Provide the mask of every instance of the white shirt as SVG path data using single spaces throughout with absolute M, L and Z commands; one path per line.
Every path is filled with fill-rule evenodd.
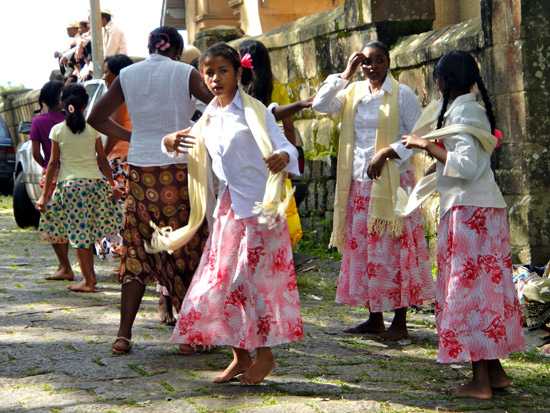
M 132 123 L 132 133 L 129 147 L 128 160 L 129 164 L 142 167 L 147 166 L 161 166 L 185 162 L 185 158 L 175 159 L 162 152 L 160 146 L 161 140 L 165 135 L 191 126 L 191 118 L 195 110 L 190 94 L 189 81 L 193 67 L 181 62 L 177 62 L 161 55 L 153 54 L 143 61 L 136 63 L 125 68 L 120 73 L 119 78 Z
M 107 57 L 117 54 L 127 54 L 127 48 L 126 43 L 125 36 L 121 29 L 114 25 L 113 21 L 111 20 L 102 28 L 104 56 Z
M 262 201 L 268 176 L 268 171 L 260 150 L 246 122 L 242 100 L 240 94 L 236 93 L 232 102 L 224 107 L 219 106 L 216 98 L 207 106 L 203 115 L 209 117 L 204 129 L 205 144 L 212 161 L 212 169 L 219 181 L 218 202 L 227 187 L 230 192 L 233 210 L 237 219 L 247 218 L 255 215 L 252 211 L 256 203 Z M 286 138 L 277 124 L 271 111 L 266 110 L 266 128 L 274 149 L 273 153 L 286 152 L 289 157 L 289 162 L 285 169 L 289 173 L 299 175 L 297 150 Z M 171 152 L 173 158 L 181 156 Z M 161 149 L 167 153 L 163 144 Z
M 387 76 L 380 91 L 374 94 L 369 93 L 362 98 L 357 107 L 354 119 L 355 138 L 352 180 L 365 181 L 371 180 L 367 174 L 368 165 L 375 153 L 376 133 L 378 126 L 379 107 L 384 94 L 392 91 L 392 83 Z M 409 165 L 408 161 L 413 151 L 405 148 L 400 141 L 401 136 L 410 133 L 421 113 L 421 107 L 415 94 L 407 85 L 399 84 L 399 91 L 400 134 L 394 138 L 395 142 L 390 145 L 400 158 L 396 160 L 399 165 L 401 172 L 407 171 Z M 314 110 L 323 113 L 337 113 L 343 109 L 344 103 L 345 89 L 349 82 L 341 78 L 339 74 L 328 76 L 321 86 L 314 99 L 312 106 Z
M 499 188 L 495 181 L 494 175 L 491 169 L 490 154 L 485 151 L 477 139 L 468 134 L 458 134 L 441 139 L 447 151 L 447 160 L 445 164 L 437 161 L 437 188 L 440 195 L 440 213 L 442 217 L 451 207 L 460 205 L 484 207 L 505 208 L 506 204 Z M 458 97 L 451 103 L 445 114 L 445 126 L 456 124 L 464 124 L 473 126 L 481 129 L 490 130 L 490 125 L 484 108 L 477 102 L 474 94 L 470 93 Z

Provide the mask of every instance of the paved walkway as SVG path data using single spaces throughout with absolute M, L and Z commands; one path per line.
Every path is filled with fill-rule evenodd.
M 416 313 L 411 318 L 411 341 L 392 346 L 373 340 L 341 334 L 341 329 L 367 317 L 365 310 L 351 310 L 334 305 L 334 286 L 338 263 L 312 260 L 301 265 L 299 286 L 302 294 L 306 338 L 302 343 L 276 348 L 277 369 L 263 386 L 243 387 L 236 383 L 221 385 L 210 384 L 213 377 L 229 361 L 229 352 L 223 348 L 200 356 L 184 357 L 176 355 L 174 347 L 167 342 L 171 331 L 157 322 L 155 292 L 150 288 L 136 323 L 134 351 L 129 356 L 115 357 L 109 352 L 118 322 L 119 285 L 107 275 L 114 266 L 112 262 L 98 262 L 100 293 L 83 295 L 68 292 L 64 282 L 48 282 L 43 279 L 54 271 L 55 262 L 50 246 L 40 243 L 34 231 L 16 229 L 5 199 L 0 201 L 0 246 L 0 412 L 135 412 L 226 413 L 249 412 L 456 412 L 468 411 L 511 412 L 550 412 L 550 365 L 535 350 L 515 356 L 505 363 L 517 386 L 487 402 L 475 402 L 452 398 L 447 390 L 465 378 L 470 370 L 464 365 L 442 366 L 435 363 L 436 339 L 433 328 L 433 317 L 428 313 Z

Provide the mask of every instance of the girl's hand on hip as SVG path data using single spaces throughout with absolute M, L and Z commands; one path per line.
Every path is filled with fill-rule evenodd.
M 274 174 L 282 171 L 286 167 L 289 162 L 289 157 L 288 153 L 284 152 L 279 152 L 271 155 L 267 158 L 264 158 L 268 169 Z
M 380 177 L 381 173 L 386 161 L 387 156 L 386 152 L 383 148 L 375 154 L 372 158 L 368 165 L 367 170 L 367 174 L 370 179 L 376 179 Z
M 425 150 L 430 141 L 420 138 L 415 135 L 404 135 L 401 141 L 404 146 L 409 149 L 420 149 Z

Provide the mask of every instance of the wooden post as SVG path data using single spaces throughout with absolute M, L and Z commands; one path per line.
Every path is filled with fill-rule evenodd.
M 102 22 L 100 8 L 100 0 L 90 0 L 90 21 L 92 36 L 92 49 L 93 71 L 94 78 L 98 79 L 102 77 L 103 73 L 102 71 L 104 58 L 102 28 Z

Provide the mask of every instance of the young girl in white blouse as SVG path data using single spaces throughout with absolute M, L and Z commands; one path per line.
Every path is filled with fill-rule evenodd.
M 179 344 L 205 347 L 227 345 L 233 348 L 233 360 L 225 370 L 214 379 L 216 383 L 226 382 L 241 374 L 240 382 L 244 384 L 259 384 L 275 366 L 271 346 L 301 339 L 303 332 L 296 278 L 288 229 L 284 216 L 285 208 L 281 208 L 282 214 L 269 225 L 260 221 L 256 205 L 265 200 L 266 182 L 274 176 L 285 171 L 299 175 L 296 149 L 288 142 L 277 125 L 273 116 L 264 105 L 238 88 L 241 71 L 241 62 L 238 52 L 226 44 L 218 43 L 207 49 L 200 59 L 201 71 L 206 84 L 215 96 L 190 134 L 200 126 L 200 137 L 189 137 L 186 131 L 166 136 L 163 142 L 168 152 L 186 152 L 188 147 L 195 145 L 205 145 L 211 160 L 211 167 L 219 182 L 219 190 L 212 231 L 201 260 L 185 299 L 171 340 Z M 261 149 L 266 139 L 273 151 L 266 156 Z M 254 349 L 256 353 L 254 360 L 250 354 Z M 265 135 L 262 143 L 260 134 Z M 283 183 L 284 177 L 277 182 Z
M 457 395 L 482 399 L 492 398 L 493 389 L 501 389 L 510 386 L 511 381 L 505 373 L 499 359 L 524 347 L 520 308 L 512 280 L 512 264 L 506 206 L 491 169 L 490 158 L 497 140 L 492 135 L 495 131 L 495 121 L 490 100 L 474 58 L 466 52 L 454 51 L 443 56 L 435 67 L 434 77 L 443 96 L 443 101 L 437 114 L 437 129 L 450 127 L 449 134 L 442 135 L 440 144 L 413 135 L 404 137 L 403 142 L 407 147 L 424 150 L 437 159 L 437 190 L 440 195 L 441 218 L 438 230 L 438 275 L 436 293 L 436 320 L 439 337 L 438 361 L 444 363 L 472 362 L 473 380 L 457 390 Z M 476 102 L 476 96 L 471 92 L 476 84 L 484 102 L 484 107 Z
M 389 71 L 389 50 L 382 42 L 374 41 L 367 44 L 363 50 L 351 55 L 344 73 L 328 76 L 313 100 L 313 109 L 322 113 L 342 113 L 342 122 L 337 163 L 337 178 L 333 227 L 331 242 L 343 255 L 336 296 L 336 301 L 347 305 L 368 307 L 370 313 L 368 321 L 344 331 L 351 333 L 365 333 L 380 334 L 388 340 L 399 340 L 407 337 L 406 314 L 407 308 L 433 298 L 433 282 L 421 215 L 418 211 L 404 219 L 395 216 L 392 207 L 398 186 L 409 187 L 414 185 L 414 178 L 408 162 L 411 152 L 400 143 L 401 136 L 411 131 L 420 114 L 420 104 L 410 88 L 394 80 Z M 386 332 L 383 319 L 383 311 L 394 311 L 393 322 Z M 366 80 L 349 83 L 359 67 Z

